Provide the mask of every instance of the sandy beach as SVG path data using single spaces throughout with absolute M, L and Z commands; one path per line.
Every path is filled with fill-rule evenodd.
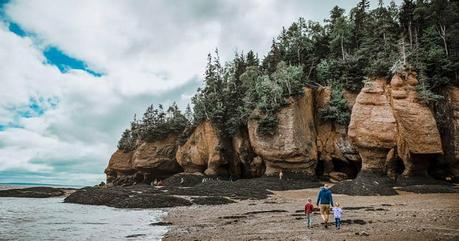
M 242 200 L 235 203 L 226 205 L 179 207 L 172 208 L 164 221 L 173 223 L 163 240 L 270 240 L 417 240 L 459 240 L 459 193 L 418 194 L 401 192 L 396 196 L 351 196 L 334 194 L 334 200 L 340 202 L 344 210 L 342 229 L 338 231 L 332 226 L 325 230 L 318 211 L 314 211 L 314 224 L 312 229 L 306 229 L 303 207 L 307 197 L 315 199 L 318 188 L 300 190 L 278 191 L 266 199 L 256 200 Z

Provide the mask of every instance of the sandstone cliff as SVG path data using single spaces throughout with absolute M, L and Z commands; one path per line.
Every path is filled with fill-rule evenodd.
M 331 89 L 326 87 L 314 89 L 304 88 L 304 95 L 295 99 L 291 98 L 288 105 L 284 107 L 277 113 L 278 125 L 274 135 L 262 135 L 257 132 L 258 124 L 257 119 L 249 119 L 246 128 L 242 128 L 232 137 L 222 140 L 215 127 L 210 121 L 206 121 L 197 126 L 183 145 L 177 145 L 177 135 L 171 135 L 164 139 L 151 142 L 138 143 L 136 149 L 130 152 L 116 151 L 112 156 L 106 171 L 108 183 L 118 179 L 129 179 L 129 183 L 136 182 L 150 182 L 155 178 L 163 178 L 182 171 L 189 173 L 197 172 L 211 176 L 219 176 L 251 178 L 266 175 L 278 175 L 280 171 L 300 173 L 304 176 L 324 175 L 338 181 L 350 178 L 355 178 L 360 171 L 367 173 L 357 181 L 361 184 L 370 179 L 378 181 L 380 177 L 386 175 L 393 179 L 417 177 L 425 177 L 432 172 L 432 165 L 444 165 L 436 168 L 458 177 L 459 173 L 459 87 L 450 87 L 445 90 L 445 98 L 442 105 L 441 114 L 446 119 L 437 125 L 434 113 L 430 107 L 419 101 L 416 91 L 417 79 L 414 73 L 396 74 L 389 83 L 380 77 L 367 83 L 358 95 L 345 91 L 343 95 L 352 109 L 351 120 L 348 127 L 329 121 L 320 120 L 315 113 L 330 102 Z M 381 176 L 371 176 L 374 172 Z
M 443 154 L 440 136 L 433 113 L 429 107 L 418 100 L 415 87 L 418 83 L 416 76 L 412 73 L 407 74 L 395 74 L 390 83 L 390 88 L 391 104 L 397 123 L 397 154 L 403 160 L 404 168 L 403 176 L 427 175 L 427 169 L 436 159 L 435 155 L 439 155 Z
M 107 182 L 114 182 L 122 184 L 128 184 L 134 182 L 138 182 L 151 183 L 156 178 L 164 178 L 182 171 L 175 159 L 177 136 L 175 135 L 171 135 L 163 139 L 150 142 L 141 142 L 134 151 L 126 152 L 118 150 L 113 154 L 105 171 L 107 175 Z
M 314 176 L 317 159 L 316 130 L 314 124 L 314 116 L 313 93 L 311 89 L 305 87 L 304 95 L 295 101 L 291 101 L 289 105 L 281 109 L 277 114 L 278 122 L 276 133 L 272 136 L 260 135 L 257 132 L 258 124 L 257 120 L 249 120 L 248 127 L 250 142 L 255 153 L 257 155 L 265 161 L 266 167 L 265 175 L 275 175 L 282 170 L 302 172 L 310 176 Z
M 353 107 L 348 133 L 350 139 L 357 148 L 362 159 L 362 170 L 376 172 L 384 172 L 387 158 L 390 150 L 396 147 L 396 143 L 397 125 L 388 99 L 385 94 L 385 79 L 378 79 L 374 81 L 366 84 L 357 97 L 356 102 Z
M 196 128 L 188 139 L 183 145 L 179 146 L 176 155 L 177 162 L 181 165 L 185 172 L 200 172 L 209 175 L 227 175 L 227 170 L 225 167 L 227 163 L 222 156 L 220 150 L 221 146 L 221 142 L 216 130 L 210 121 L 206 121 L 197 126 Z
M 109 161 L 109 163 L 106 169 L 105 168 L 105 172 L 107 176 L 107 182 L 111 182 L 116 178 L 119 176 L 128 175 L 129 175 L 136 171 L 132 168 L 132 160 L 133 152 L 125 152 L 122 150 L 118 150 L 114 153 L 113 153 Z
M 439 175 L 439 177 L 451 179 L 452 178 L 459 179 L 459 87 L 451 86 L 444 89 L 443 94 L 444 98 L 437 106 L 437 120 L 439 124 L 444 153 L 444 157 L 439 164 L 436 171 Z
M 317 131 L 317 139 L 318 157 L 323 166 L 323 175 L 333 176 L 333 179 L 341 180 L 355 177 L 360 169 L 361 160 L 357 150 L 350 141 L 347 135 L 347 127 L 331 121 L 325 121 L 317 118 L 315 123 Z M 318 88 L 315 92 L 315 107 L 316 111 L 326 106 L 330 102 L 332 90 L 329 86 L 324 88 Z M 350 110 L 353 107 L 357 94 L 346 91 L 343 94 L 346 99 Z
M 232 144 L 234 152 L 234 158 L 238 160 L 236 161 L 241 164 L 240 169 L 241 167 L 241 177 L 246 178 L 254 177 L 258 177 L 262 176 L 265 172 L 265 165 L 263 159 L 259 157 L 257 157 L 253 151 L 249 138 L 249 135 L 246 129 L 238 131 L 233 137 L 232 140 Z

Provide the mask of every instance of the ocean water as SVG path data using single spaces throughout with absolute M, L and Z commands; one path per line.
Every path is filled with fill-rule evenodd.
M 26 241 L 53 240 L 161 240 L 161 238 L 167 231 L 167 227 L 161 226 L 152 226 L 151 223 L 159 221 L 167 213 L 163 210 L 119 209 L 102 206 L 95 206 L 63 203 L 63 198 L 45 198 L 41 199 L 33 198 L 0 198 L 0 240 L 22 240 Z

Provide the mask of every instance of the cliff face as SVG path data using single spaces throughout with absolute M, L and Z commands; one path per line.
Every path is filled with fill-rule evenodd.
M 347 126 L 341 125 L 332 121 L 326 121 L 316 118 L 317 139 L 318 157 L 323 164 L 323 175 L 339 176 L 339 179 L 346 179 L 349 177 L 355 177 L 361 164 L 361 160 L 356 148 L 349 139 L 347 133 Z M 328 87 L 323 88 L 318 88 L 315 93 L 315 107 L 316 111 L 326 106 L 330 102 L 332 90 Z M 357 95 L 346 91 L 343 94 L 348 103 L 348 107 L 352 109 Z
M 248 129 L 250 141 L 255 154 L 264 160 L 266 165 L 265 175 L 276 175 L 282 170 L 303 172 L 307 175 L 314 176 L 317 159 L 316 132 L 314 124 L 314 116 L 313 93 L 311 89 L 305 87 L 304 95 L 297 100 L 292 102 L 286 107 L 281 109 L 277 114 L 278 124 L 277 129 L 275 134 L 271 136 L 261 135 L 257 133 L 258 124 L 257 120 L 250 120 L 248 123 Z
M 265 172 L 265 164 L 262 158 L 256 156 L 253 150 L 249 139 L 249 135 L 246 128 L 245 130 L 241 130 L 234 135 L 232 139 L 232 144 L 236 161 L 238 163 L 240 163 L 241 171 L 241 177 L 246 178 L 254 177 L 258 177 L 262 176 Z
M 105 172 L 107 176 L 107 182 L 112 182 L 115 178 L 119 177 L 117 176 L 129 175 L 136 171 L 132 168 L 132 160 L 133 152 L 125 152 L 121 150 L 117 150 L 111 157 L 109 161 L 109 163 L 106 169 L 105 168 Z
M 438 168 L 441 170 L 437 170 L 442 178 L 443 177 L 454 176 L 457 180 L 459 177 L 459 87 L 451 86 L 444 89 L 443 93 L 444 99 L 437 105 L 437 119 L 439 123 L 443 147 L 444 152 L 444 156 Z
M 209 120 L 200 124 L 194 131 L 185 144 L 179 146 L 176 155 L 176 159 L 185 172 L 200 172 L 209 175 L 227 175 L 227 171 L 224 167 L 227 163 L 222 156 L 220 152 L 221 145 L 221 141 L 217 134 L 217 132 Z
M 211 121 L 206 121 L 197 126 L 184 144 L 178 146 L 176 134 L 163 139 L 148 143 L 139 143 L 134 151 L 128 152 L 117 150 L 112 156 L 106 169 L 107 181 L 121 184 L 137 182 L 150 182 L 155 178 L 163 178 L 182 171 L 190 173 L 198 172 L 207 175 L 211 175 L 249 178 L 267 175 L 277 175 L 282 171 L 300 173 L 306 176 L 324 175 L 338 181 L 356 177 L 359 171 L 387 175 L 393 179 L 398 178 L 425 177 L 436 168 L 444 172 L 457 177 L 459 173 L 459 87 L 450 87 L 445 90 L 443 103 L 436 112 L 437 119 L 442 120 L 437 126 L 435 115 L 431 108 L 418 100 L 416 91 L 417 79 L 414 73 L 396 74 L 389 83 L 383 79 L 376 79 L 366 84 L 358 95 L 345 91 L 343 95 L 352 109 L 351 120 L 348 127 L 329 121 L 320 120 L 315 113 L 331 101 L 331 88 L 304 89 L 304 95 L 290 100 L 289 104 L 277 113 L 278 125 L 276 132 L 271 136 L 257 134 L 258 121 L 253 119 L 249 120 L 246 128 L 242 128 L 232 137 L 222 140 Z
M 113 154 L 105 171 L 107 175 L 107 182 L 116 182 L 120 184 L 128 184 L 134 182 L 138 182 L 151 183 L 156 178 L 163 178 L 182 171 L 181 167 L 178 164 L 175 159 L 176 146 L 177 136 L 171 135 L 164 139 L 151 142 L 142 142 L 134 151 L 128 152 L 118 150 Z
M 353 107 L 348 133 L 350 139 L 357 149 L 362 159 L 362 171 L 384 172 L 386 160 L 391 149 L 395 148 L 396 144 L 397 125 L 388 99 L 385 94 L 385 80 L 379 79 L 366 85 L 357 96 L 356 102 Z
M 391 104 L 397 123 L 397 154 L 403 161 L 405 169 L 402 175 L 406 176 L 427 175 L 427 167 L 435 160 L 434 156 L 443 154 L 440 136 L 433 113 L 428 106 L 419 102 L 416 97 L 416 86 L 418 83 L 414 74 L 409 74 L 403 75 L 395 74 L 390 83 L 390 88 Z

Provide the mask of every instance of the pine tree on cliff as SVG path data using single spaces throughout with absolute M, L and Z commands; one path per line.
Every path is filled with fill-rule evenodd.
M 197 94 L 191 99 L 194 105 L 194 118 L 198 123 L 205 120 L 210 120 L 215 123 L 225 123 L 225 102 L 223 92 L 225 87 L 223 77 L 223 69 L 220 63 L 218 53 L 217 49 L 213 58 L 211 54 L 208 55 L 208 60 L 204 77 L 204 83 L 202 89 L 199 89 Z
M 364 37 L 366 31 L 368 31 L 368 16 L 367 12 L 369 8 L 369 1 L 367 0 L 360 0 L 356 7 L 351 10 L 351 19 L 353 23 L 352 36 L 352 41 L 353 49 L 358 49 Z
M 186 107 L 184 115 L 187 120 L 188 120 L 189 124 L 190 124 L 194 123 L 193 114 L 192 110 L 189 103 L 188 105 L 187 103 L 187 107 Z
M 362 40 L 361 46 L 356 54 L 369 61 L 364 70 L 365 77 L 366 76 L 389 77 L 391 68 L 394 62 L 397 60 L 398 54 L 397 42 L 400 35 L 398 22 L 397 24 L 397 19 L 393 18 L 394 14 L 389 11 L 391 10 L 384 6 L 382 1 L 380 1 L 379 6 L 368 14 L 368 26 L 371 31 L 366 31 Z
M 278 43 L 273 39 L 272 42 L 271 49 L 267 56 L 263 59 L 262 64 L 263 69 L 267 71 L 269 74 L 274 72 L 276 69 L 277 64 L 283 60 L 283 55 L 280 48 Z
M 327 25 L 327 29 L 330 35 L 330 49 L 332 56 L 345 60 L 346 54 L 350 44 L 351 40 L 351 27 L 349 22 L 344 14 L 344 9 L 335 6 L 330 13 L 330 20 L 328 20 L 329 24 Z
M 119 150 L 123 150 L 124 152 L 128 152 L 133 150 L 134 148 L 134 141 L 132 137 L 131 132 L 129 129 L 125 129 L 119 141 L 117 146 Z

